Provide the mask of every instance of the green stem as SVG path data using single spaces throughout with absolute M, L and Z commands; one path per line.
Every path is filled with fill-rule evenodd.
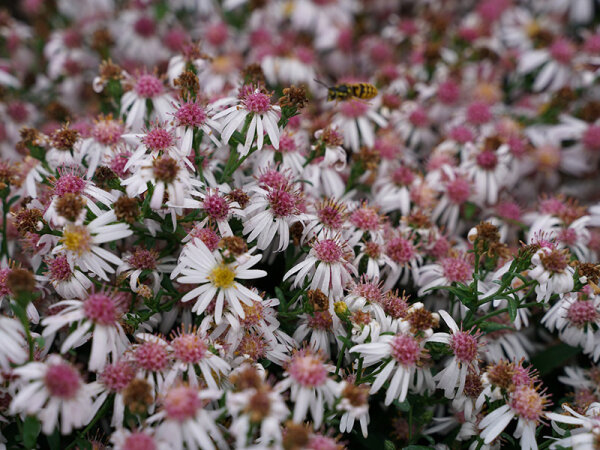
M 8 258 L 9 256 L 8 252 L 7 229 L 7 212 L 8 208 L 5 196 L 2 199 L 2 241 L 1 245 L 0 256 Z
M 495 310 L 479 318 L 473 322 L 470 326 L 476 325 L 485 321 L 490 318 L 500 314 L 508 312 L 508 308 L 503 308 L 501 309 Z M 524 304 L 518 306 L 518 309 L 531 307 L 532 306 L 538 305 L 538 302 L 532 302 Z M 469 328 L 471 327 L 466 327 Z

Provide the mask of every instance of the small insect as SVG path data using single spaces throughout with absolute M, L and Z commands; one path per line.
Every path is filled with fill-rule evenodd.
M 328 94 L 327 101 L 343 101 L 352 98 L 367 100 L 374 98 L 378 93 L 377 87 L 369 83 L 348 83 L 332 86 L 328 86 L 324 83 L 315 79 L 316 82 L 328 88 Z

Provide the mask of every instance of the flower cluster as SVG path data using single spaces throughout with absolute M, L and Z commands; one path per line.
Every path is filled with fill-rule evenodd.
M 597 448 L 600 437 L 600 101 L 600 5 L 592 0 L 372 1 L 342 0 L 21 0 L 0 13 L 0 448 L 112 448 L 120 450 L 415 448 Z

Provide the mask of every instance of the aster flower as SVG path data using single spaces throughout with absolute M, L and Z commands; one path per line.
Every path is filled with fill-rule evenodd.
M 143 429 L 139 429 L 131 431 L 124 428 L 118 428 L 110 437 L 110 442 L 115 450 L 130 450 L 138 448 L 143 449 L 167 450 L 171 448 L 170 444 L 170 440 L 162 439 L 158 439 L 155 435 L 155 431 L 151 428 Z
M 50 355 L 46 362 L 30 362 L 14 370 L 14 374 L 20 377 L 19 386 L 10 406 L 11 415 L 21 413 L 35 416 L 41 421 L 43 433 L 49 435 L 60 424 L 60 432 L 65 435 L 70 434 L 73 430 L 86 425 L 93 417 L 99 405 L 93 402 L 101 389 L 98 383 L 84 383 L 80 374 L 75 368 L 57 355 Z
M 188 101 L 177 104 L 177 108 L 173 115 L 174 129 L 175 135 L 180 144 L 178 148 L 182 156 L 188 157 L 192 151 L 193 139 L 195 131 L 198 130 L 202 131 L 205 136 L 208 136 L 215 145 L 219 146 L 220 144 L 214 134 L 214 130 L 219 130 L 219 124 L 208 115 L 212 112 L 204 107 L 197 101 Z
M 142 247 L 135 247 L 132 252 L 128 252 L 123 255 L 123 263 L 117 268 L 116 273 L 117 276 L 123 275 L 124 277 L 129 278 L 129 282 L 130 287 L 133 292 L 138 292 L 141 286 L 140 279 L 144 271 L 149 271 L 145 275 L 150 277 L 152 292 L 157 293 L 159 289 L 162 276 L 160 275 L 169 273 L 175 267 L 170 263 L 174 260 L 170 257 L 160 258 L 157 250 L 151 249 L 146 249 Z
M 362 434 L 365 439 L 368 435 L 368 425 L 370 421 L 369 413 L 368 394 L 369 387 L 363 384 L 357 385 L 352 382 L 354 380 L 345 380 L 338 384 L 339 390 L 338 396 L 342 399 L 337 406 L 337 410 L 343 414 L 340 420 L 340 432 L 349 432 L 353 429 L 355 421 L 359 422 Z
M 113 411 L 111 421 L 111 426 L 118 428 L 122 427 L 125 411 L 125 407 L 123 395 L 126 388 L 134 379 L 137 371 L 133 364 L 125 359 L 121 359 L 109 364 L 107 364 L 99 375 L 98 381 L 105 391 L 101 396 L 107 397 L 114 394 L 113 403 Z
M 305 278 L 310 274 L 311 278 L 310 289 L 318 289 L 327 294 L 331 294 L 334 298 L 341 295 L 344 287 L 351 279 L 352 274 L 357 275 L 356 268 L 350 263 L 351 251 L 345 242 L 338 237 L 334 238 L 320 239 L 312 243 L 310 252 L 304 260 L 293 267 L 284 275 L 284 281 L 295 274 L 294 286 L 298 286 L 304 283 Z
M 48 337 L 53 335 L 60 329 L 66 325 L 76 325 L 61 346 L 61 354 L 80 346 L 91 338 L 92 344 L 88 365 L 91 371 L 101 370 L 109 360 L 109 354 L 114 362 L 126 349 L 129 343 L 121 324 L 120 319 L 123 312 L 123 298 L 104 292 L 90 294 L 86 300 L 66 300 L 56 303 L 55 307 L 65 307 L 56 314 L 47 317 L 41 322 L 44 327 L 43 337 Z
M 200 239 L 195 239 L 186 246 L 180 257 L 178 265 L 170 277 L 184 284 L 198 284 L 200 285 L 184 295 L 181 301 L 185 302 L 197 298 L 192 311 L 198 314 L 202 314 L 216 295 L 216 303 L 214 315 L 216 324 L 221 322 L 225 299 L 239 317 L 244 318 L 245 314 L 240 302 L 250 305 L 252 300 L 261 301 L 261 297 L 235 280 L 253 279 L 265 276 L 266 272 L 262 270 L 250 269 L 261 259 L 261 255 L 251 255 L 251 252 L 238 258 L 234 257 L 232 261 L 225 260 L 221 252 L 211 252 Z
M 580 414 L 564 403 L 562 407 L 565 413 L 561 414 L 550 412 L 546 414 L 547 418 L 551 420 L 553 424 L 553 429 L 557 431 L 563 437 L 553 441 L 549 448 L 553 450 L 561 448 L 576 448 L 588 450 L 594 449 L 597 441 L 600 436 L 600 423 L 597 415 L 600 404 L 594 403 L 587 408 L 585 414 Z M 566 436 L 566 431 L 557 424 L 569 425 L 570 434 Z
M 348 351 L 360 354 L 363 358 L 363 367 L 370 367 L 382 361 L 388 361 L 382 365 L 383 369 L 377 374 L 370 390 L 371 395 L 377 393 L 391 376 L 390 383 L 386 393 L 385 404 L 390 405 L 395 399 L 401 402 L 406 399 L 409 387 L 422 384 L 423 376 L 422 371 L 427 370 L 419 367 L 422 361 L 426 356 L 426 352 L 423 347 L 426 341 L 418 339 L 408 332 L 406 324 L 404 330 L 394 335 L 381 335 L 377 341 L 354 346 Z
M 469 372 L 478 370 L 478 355 L 481 345 L 478 341 L 479 334 L 475 333 L 471 333 L 460 329 L 452 317 L 445 310 L 440 310 L 439 313 L 450 329 L 451 333 L 435 333 L 429 338 L 429 342 L 439 342 L 448 345 L 453 352 L 453 356 L 444 369 L 437 374 L 434 378 L 438 383 L 438 388 L 444 389 L 445 397 L 452 398 L 462 395 L 465 385 L 467 375 Z
M 437 286 L 449 286 L 453 283 L 460 283 L 467 284 L 471 282 L 472 278 L 473 269 L 471 265 L 466 259 L 466 255 L 459 253 L 442 258 L 436 263 L 425 265 L 421 267 L 419 275 L 419 295 L 423 295 L 431 288 Z
M 382 128 L 387 126 L 387 120 L 376 111 L 376 107 L 358 99 L 352 99 L 342 102 L 339 108 L 339 112 L 335 114 L 332 125 L 339 128 L 342 132 L 345 142 L 355 153 L 360 149 L 361 144 L 371 148 L 375 142 L 375 135 L 373 123 Z
M 133 131 L 141 130 L 147 115 L 147 101 L 150 101 L 153 107 L 153 111 L 152 116 L 164 121 L 169 120 L 169 114 L 173 114 L 172 101 L 172 97 L 166 92 L 161 80 L 154 75 L 147 73 L 143 73 L 135 77 L 129 79 L 132 89 L 127 92 L 122 96 L 121 103 L 121 111 L 127 115 L 125 123 L 126 127 L 135 130 Z
M 112 253 L 102 248 L 100 244 L 116 241 L 127 237 L 133 234 L 127 225 L 122 223 L 111 223 L 117 220 L 113 210 L 104 212 L 86 225 L 79 225 L 69 224 L 65 226 L 59 239 L 60 244 L 53 249 L 52 254 L 63 254 L 67 257 L 70 267 L 78 266 L 82 270 L 91 272 L 102 279 L 108 280 L 107 273 L 114 273 L 114 269 L 107 263 L 117 265 L 123 264 L 121 259 Z
M 290 389 L 290 398 L 294 402 L 293 421 L 299 423 L 304 421 L 310 408 L 313 421 L 314 428 L 320 427 L 323 420 L 325 406 L 333 406 L 337 384 L 329 375 L 335 370 L 333 366 L 325 363 L 322 355 L 308 349 L 303 349 L 294 353 L 286 368 L 285 377 L 276 387 L 277 392 L 283 392 Z
M 178 449 L 189 448 L 208 450 L 215 449 L 215 442 L 219 448 L 225 448 L 227 445 L 215 421 L 221 411 L 216 410 L 210 410 L 206 408 L 208 401 L 220 398 L 222 394 L 220 391 L 208 390 L 200 390 L 182 385 L 170 388 L 165 394 L 161 402 L 161 410 L 147 419 L 148 423 L 154 424 L 156 438 L 168 440 L 172 448 Z
M 100 116 L 95 122 L 90 137 L 83 139 L 80 149 L 82 160 L 86 160 L 88 167 L 86 178 L 91 179 L 97 167 L 106 163 L 105 159 L 114 152 L 119 144 L 122 144 L 122 135 L 126 133 L 123 123 L 119 120 L 114 119 L 111 114 L 107 116 Z
M 572 290 L 574 285 L 574 272 L 573 268 L 569 266 L 569 252 L 552 247 L 541 247 L 534 255 L 531 261 L 533 268 L 527 273 L 530 277 L 538 282 L 535 291 L 537 295 L 537 301 L 547 302 L 553 294 L 560 294 L 568 292 Z
M 245 86 L 241 89 L 239 100 L 231 99 L 231 103 L 237 103 L 232 106 L 214 115 L 213 120 L 220 121 L 222 129 L 221 136 L 224 144 L 227 144 L 234 132 L 243 124 L 247 121 L 247 117 L 251 118 L 246 132 L 244 145 L 240 151 L 241 156 L 248 154 L 255 138 L 257 150 L 261 150 L 264 143 L 264 133 L 266 132 L 269 137 L 271 144 L 275 149 L 279 149 L 279 145 L 280 131 L 278 125 L 280 111 L 280 107 L 276 105 L 271 105 L 270 96 L 259 89 L 249 86 Z

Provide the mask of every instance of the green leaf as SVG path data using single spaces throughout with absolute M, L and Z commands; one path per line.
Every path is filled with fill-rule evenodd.
M 385 441 L 384 442 L 384 450 L 395 450 L 396 448 L 396 447 L 392 441 L 387 440 Z
M 545 375 L 560 367 L 564 366 L 568 360 L 575 356 L 580 352 L 580 348 L 572 347 L 564 343 L 560 343 L 537 354 L 531 359 L 532 364 L 537 368 L 541 376 Z
M 508 309 L 509 315 L 511 322 L 515 322 L 517 315 L 517 311 L 519 303 L 516 298 L 512 297 L 508 297 Z
M 479 327 L 484 333 L 489 333 L 501 330 L 508 329 L 514 330 L 514 327 L 494 322 L 484 322 L 480 324 L 479 323 Z
M 411 406 L 407 399 L 402 402 L 399 402 L 398 401 L 397 406 L 400 411 L 407 412 L 410 410 Z
M 41 425 L 38 419 L 32 416 L 28 416 L 24 421 L 23 432 L 23 445 L 28 449 L 35 448 L 38 436 L 41 430 Z

